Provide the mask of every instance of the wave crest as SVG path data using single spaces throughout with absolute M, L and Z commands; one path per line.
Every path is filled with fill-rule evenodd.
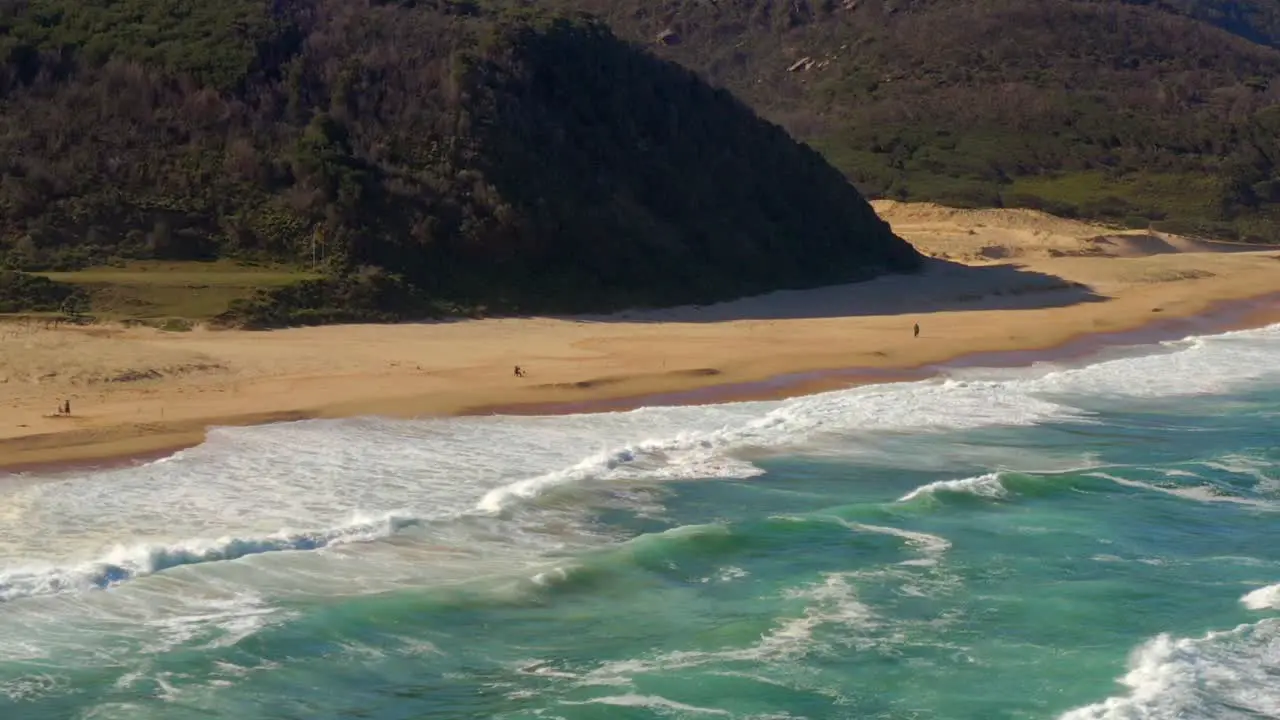
M 898 502 L 907 502 L 939 493 L 968 494 L 989 499 L 1001 499 L 1008 496 L 1008 491 L 1001 481 L 1000 473 L 988 473 L 983 475 L 953 480 L 945 480 L 932 482 L 914 489 L 899 499 Z
M 354 542 L 367 542 L 387 537 L 420 522 L 414 517 L 390 513 L 381 517 L 370 519 L 358 518 L 348 525 L 327 530 L 298 532 L 284 531 L 263 537 L 203 539 L 194 539 L 171 544 L 145 544 L 116 547 L 98 560 L 69 567 L 48 566 L 13 570 L 0 573 L 0 603 L 27 597 L 83 590 L 106 589 L 126 581 L 182 566 L 239 559 L 247 556 L 274 552 L 305 551 Z

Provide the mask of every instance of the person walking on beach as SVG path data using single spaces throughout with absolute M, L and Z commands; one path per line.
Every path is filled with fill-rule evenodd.
M 70 417 L 71 413 L 71 408 L 69 399 L 64 402 L 63 412 Z
M 913 330 L 914 334 L 913 337 L 918 337 L 920 333 L 920 327 L 918 323 L 917 323 L 913 325 Z

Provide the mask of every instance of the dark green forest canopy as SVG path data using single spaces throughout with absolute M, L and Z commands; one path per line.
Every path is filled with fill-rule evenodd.
M 1280 240 L 1280 4 L 1272 0 L 785 0 L 553 0 L 558 3 L 598 13 L 620 34 L 693 69 L 820 150 L 868 195 L 973 206 L 1017 205 L 1138 225 L 1273 242 Z
M 240 319 L 261 324 L 410 317 L 465 308 L 516 311 L 591 310 L 717 300 L 780 288 L 805 287 L 915 269 L 920 257 L 881 221 L 846 178 L 812 150 L 687 70 L 620 41 L 600 22 L 571 13 L 551 14 L 506 3 L 319 0 L 29 0 L 5 5 L 0 18 L 0 47 L 8 61 L 0 71 L 0 264 L 20 271 L 58 270 L 130 259 L 268 258 L 327 268 L 328 277 L 272 292 L 235 308 Z
M 270 323 L 403 317 L 462 308 L 539 311 L 712 300 L 779 287 L 799 287 L 911 267 L 916 260 L 821 157 L 755 117 L 738 99 L 813 147 L 867 195 L 971 205 L 1015 205 L 1162 229 L 1266 241 L 1280 241 L 1280 4 L 1267 0 L 545 0 L 539 1 L 339 0 L 3 0 L 0 11 L 0 268 L 65 269 L 131 258 L 253 258 L 320 267 L 329 274 L 240 308 L 242 314 Z M 653 56 L 674 60 L 732 96 Z M 613 31 L 578 14 L 596 13 Z

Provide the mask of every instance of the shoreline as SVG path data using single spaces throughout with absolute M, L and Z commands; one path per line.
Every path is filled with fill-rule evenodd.
M 467 409 L 457 415 L 520 415 L 527 416 L 629 411 L 643 407 L 695 406 L 740 402 L 779 400 L 868 385 L 919 381 L 938 377 L 949 371 L 964 368 L 1010 368 L 1027 367 L 1042 362 L 1058 362 L 1087 359 L 1106 349 L 1145 346 L 1200 336 L 1263 328 L 1280 322 L 1280 291 L 1253 298 L 1219 301 L 1207 311 L 1192 315 L 1156 319 L 1133 328 L 1080 334 L 1051 345 L 1014 350 L 965 352 L 940 361 L 902 368 L 848 367 L 782 374 L 760 380 L 713 384 L 691 390 L 579 401 L 483 406 Z
M 26 438 L 28 454 L 50 453 L 51 458 L 0 463 L 0 480 L 25 477 L 32 474 L 55 475 L 129 467 L 161 459 L 202 443 L 213 427 L 243 427 L 281 422 L 371 416 L 398 418 L 498 415 L 555 415 L 629 411 L 637 408 L 778 400 L 861 386 L 926 380 L 956 369 L 978 367 L 1002 368 L 1025 367 L 1036 363 L 1082 360 L 1110 348 L 1142 346 L 1188 338 L 1264 327 L 1280 323 L 1280 292 L 1269 292 L 1257 297 L 1218 299 L 1200 313 L 1161 315 L 1129 327 L 1093 332 L 1079 332 L 1053 343 L 1010 349 L 959 351 L 930 362 L 902 367 L 847 366 L 781 373 L 758 379 L 734 379 L 731 373 L 686 371 L 683 377 L 695 379 L 691 387 L 673 390 L 613 395 L 607 391 L 583 400 L 527 401 L 508 404 L 455 405 L 434 411 L 405 412 L 388 405 L 389 412 L 359 412 L 357 407 L 330 406 L 308 411 L 259 412 L 174 422 L 153 432 L 140 432 L 137 426 L 101 429 L 73 443 L 62 433 Z
M 317 418 L 561 414 L 627 410 L 646 405 L 679 405 L 779 399 L 861 385 L 918 380 L 973 366 L 1005 367 L 1082 358 L 1116 345 L 1135 345 L 1280 323 L 1280 247 L 1229 245 L 1145 230 L 1124 230 L 1022 210 L 969 210 L 879 201 L 875 211 L 929 259 L 919 275 L 886 275 L 854 284 L 773 293 L 710 305 L 623 312 L 605 316 L 497 318 L 444 323 L 324 326 L 256 332 L 202 328 L 178 332 L 110 324 L 49 329 L 32 324 L 0 324 L 0 477 L 112 467 L 159 458 L 205 441 L 208 429 Z M 69 400 L 72 415 L 50 414 Z

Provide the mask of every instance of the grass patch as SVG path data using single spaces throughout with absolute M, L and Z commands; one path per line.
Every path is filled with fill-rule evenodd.
M 89 312 L 97 318 L 107 320 L 134 320 L 176 331 L 189 328 L 191 323 L 210 319 L 226 311 L 233 301 L 251 297 L 258 290 L 282 287 L 304 280 L 319 278 L 318 274 L 280 266 L 249 266 L 229 261 L 209 262 L 175 262 L 139 261 L 120 267 L 96 267 L 77 271 L 38 273 L 44 277 L 81 288 L 90 298 Z
M 158 329 L 168 332 L 187 332 L 193 330 L 193 325 L 191 321 L 183 318 L 167 318 L 158 324 Z
M 1031 196 L 1078 209 L 1081 215 L 1120 218 L 1138 215 L 1155 221 L 1171 216 L 1207 217 L 1214 215 L 1214 206 L 1221 194 L 1221 179 L 1207 174 L 1147 174 L 1110 177 L 1100 172 L 1081 172 L 1016 178 L 1006 192 L 1009 197 Z

